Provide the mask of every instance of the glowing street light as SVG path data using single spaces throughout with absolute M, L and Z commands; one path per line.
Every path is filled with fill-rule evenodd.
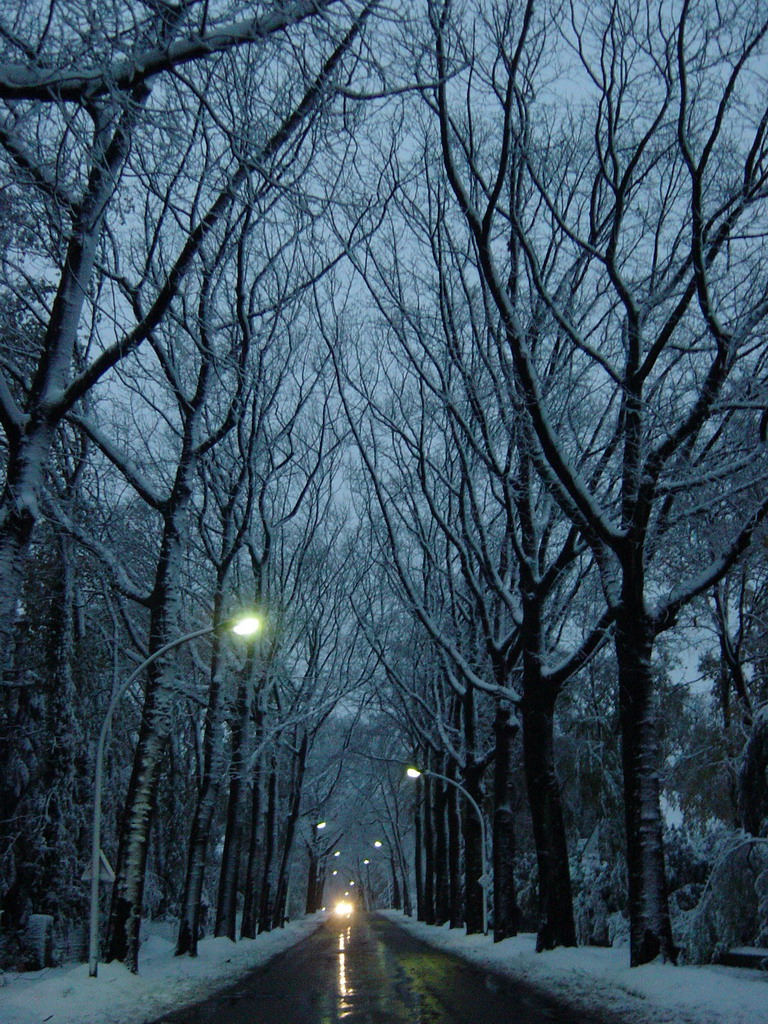
M 245 615 L 237 619 L 229 627 L 231 632 L 239 636 L 248 637 L 253 636 L 262 629 L 262 621 L 258 616 L 252 615 Z
M 336 850 L 333 855 L 334 857 L 338 857 L 341 855 L 341 851 L 340 850 Z
M 377 848 L 382 848 L 383 844 L 380 840 L 376 840 L 373 842 L 373 846 Z
M 491 876 L 488 868 L 486 852 L 486 826 L 481 810 L 474 798 L 461 784 L 446 776 L 430 770 L 420 770 L 412 766 L 407 768 L 406 773 L 409 778 L 416 779 L 421 776 L 441 779 L 459 790 L 467 799 L 473 808 L 480 824 L 482 873 L 479 879 L 477 880 L 483 891 L 482 907 L 483 911 L 483 934 L 488 935 L 488 922 L 487 897 Z
M 103 766 L 105 749 L 113 717 L 118 703 L 132 684 L 148 666 L 170 651 L 192 640 L 217 632 L 231 632 L 242 637 L 252 637 L 262 629 L 262 620 L 253 613 L 248 613 L 189 632 L 165 644 L 142 662 L 122 683 L 113 690 L 101 728 L 95 754 L 93 812 L 90 872 L 89 953 L 89 977 L 96 977 L 98 972 L 99 902 L 99 884 L 103 858 L 100 845 L 101 821 L 101 802 L 103 782 Z
M 316 829 L 321 830 L 327 827 L 327 822 L 325 821 L 321 821 L 316 824 Z

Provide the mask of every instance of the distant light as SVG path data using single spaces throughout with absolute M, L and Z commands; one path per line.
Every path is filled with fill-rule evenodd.
M 354 886 L 355 885 L 355 881 L 354 880 L 350 880 L 349 884 L 350 886 Z
M 374 847 L 379 848 L 381 848 L 383 844 L 380 840 L 375 840 L 373 843 Z
M 340 850 L 336 850 L 333 855 L 334 857 L 338 857 L 341 855 L 341 851 Z
M 351 902 L 345 901 L 341 901 L 336 904 L 334 909 L 336 914 L 340 916 L 350 916 L 354 910 L 354 906 Z
M 338 873 L 337 869 L 332 871 L 332 876 L 336 876 Z
M 409 767 L 406 772 L 407 776 L 414 779 L 419 777 L 423 774 L 420 770 L 414 767 Z
M 327 822 L 325 821 L 321 821 L 316 824 L 316 828 L 318 829 L 322 829 L 326 828 L 327 824 Z
M 236 621 L 231 627 L 231 631 L 236 634 L 242 636 L 252 636 L 260 630 L 262 625 L 261 620 L 255 616 L 244 616 Z
M 349 891 L 345 891 L 344 895 L 347 896 L 351 895 L 350 894 Z
M 363 864 L 367 865 L 370 864 L 370 860 L 366 858 L 365 860 L 364 858 Z

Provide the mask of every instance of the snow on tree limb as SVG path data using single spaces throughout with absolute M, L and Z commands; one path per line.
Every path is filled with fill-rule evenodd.
M 12 102 L 22 100 L 87 102 L 115 91 L 132 91 L 152 77 L 179 66 L 267 38 L 337 6 L 342 0 L 296 0 L 290 3 L 275 5 L 277 9 L 260 16 L 216 28 L 200 36 L 174 41 L 163 47 L 141 51 L 128 60 L 117 61 L 111 68 L 80 71 L 43 70 L 23 65 L 6 65 L 0 71 L 0 99 Z

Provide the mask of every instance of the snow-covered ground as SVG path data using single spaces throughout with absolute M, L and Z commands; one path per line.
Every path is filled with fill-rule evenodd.
M 676 967 L 654 964 L 630 970 L 627 950 L 586 947 L 535 954 L 533 935 L 522 935 L 495 945 L 489 936 L 467 936 L 461 931 L 429 927 L 389 910 L 386 916 L 425 941 L 514 979 L 520 979 L 587 1012 L 605 1010 L 625 1024 L 768 1024 L 768 973 L 721 967 Z M 173 957 L 173 940 L 154 933 L 142 947 L 139 976 L 116 964 L 100 965 L 98 979 L 89 979 L 85 963 L 20 975 L 0 974 L 0 1023 L 5 1024 L 141 1024 L 164 1012 L 198 1000 L 307 936 L 320 924 L 324 914 L 289 923 L 284 929 L 234 944 L 226 939 L 203 939 L 197 959 Z
M 289 922 L 285 928 L 235 943 L 225 938 L 207 938 L 199 943 L 197 958 L 175 957 L 172 937 L 153 932 L 140 949 L 139 975 L 133 975 L 120 964 L 99 964 L 97 979 L 89 978 L 87 964 L 71 965 L 24 974 L 0 974 L 0 1024 L 142 1024 L 166 1012 L 197 1001 L 221 987 L 234 983 L 242 974 L 304 938 L 320 925 L 322 915 Z
M 462 931 L 426 926 L 393 911 L 384 911 L 384 915 L 422 940 L 514 979 L 520 979 L 585 1011 L 608 1011 L 625 1024 L 768 1024 L 768 972 L 713 966 L 676 966 L 655 964 L 629 969 L 627 947 L 610 949 L 583 947 L 535 953 L 535 935 L 525 934 L 494 944 L 490 936 L 465 936 Z

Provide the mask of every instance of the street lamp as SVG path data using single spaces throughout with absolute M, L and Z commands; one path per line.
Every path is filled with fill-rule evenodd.
M 99 889 L 101 858 L 100 838 L 101 828 L 101 805 L 104 752 L 114 713 L 120 700 L 132 684 L 146 668 L 166 653 L 187 642 L 210 634 L 218 630 L 229 631 L 243 637 L 254 636 L 262 627 L 262 619 L 251 613 L 227 620 L 223 623 L 209 625 L 185 634 L 165 644 L 142 662 L 127 678 L 124 682 L 113 690 L 101 728 L 96 750 L 94 777 L 94 797 L 91 854 L 89 948 L 89 977 L 96 977 L 98 972 L 99 938 Z
M 261 619 L 257 616 L 253 615 L 245 615 L 230 622 L 228 627 L 231 632 L 239 636 L 248 637 L 255 635 L 262 627 Z M 214 631 L 216 627 L 207 627 L 210 632 Z
M 409 778 L 415 779 L 421 776 L 440 779 L 458 789 L 468 800 L 476 813 L 480 825 L 482 874 L 477 881 L 483 891 L 482 909 L 483 913 L 483 934 L 488 935 L 487 891 L 491 878 L 488 868 L 486 852 L 486 828 L 484 819 L 480 808 L 473 796 L 458 782 L 442 774 L 429 770 L 421 770 L 414 767 L 408 767 L 406 773 Z

